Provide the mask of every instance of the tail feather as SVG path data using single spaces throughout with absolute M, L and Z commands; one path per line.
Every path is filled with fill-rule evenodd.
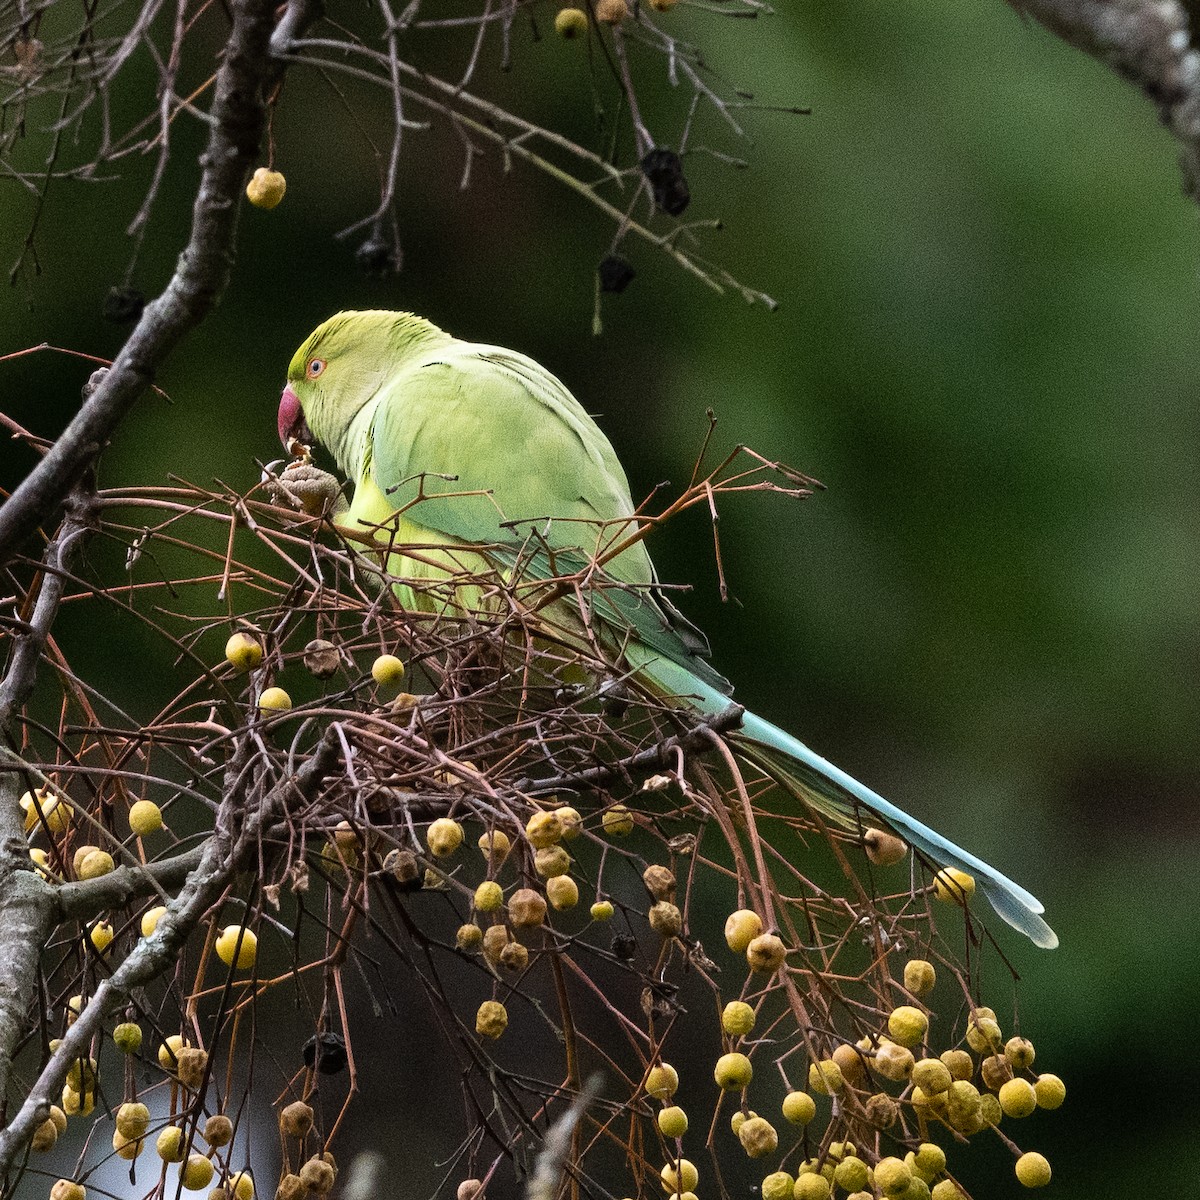
M 999 916 L 1038 945 L 1049 950 L 1059 945 L 1057 936 L 1040 915 L 1045 908 L 1033 895 L 988 864 L 920 822 L 821 757 L 791 735 L 747 711 L 740 731 L 730 738 L 748 758 L 799 799 L 844 828 L 859 828 L 864 810 L 880 820 L 924 856 L 940 866 L 957 868 L 971 874 Z M 663 694 L 687 699 L 702 712 L 713 715 L 729 706 L 728 696 L 698 678 L 681 664 L 661 657 L 637 654 L 639 675 Z

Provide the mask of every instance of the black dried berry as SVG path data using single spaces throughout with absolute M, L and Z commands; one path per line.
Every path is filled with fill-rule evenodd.
M 345 1069 L 348 1059 L 344 1040 L 338 1033 L 326 1031 L 316 1035 L 308 1040 L 303 1046 L 303 1057 L 305 1065 L 310 1068 L 316 1063 L 318 1072 L 326 1074 L 335 1074 Z
M 652 189 L 655 205 L 670 215 L 677 216 L 685 210 L 690 201 L 690 191 L 682 167 L 680 156 L 670 148 L 660 147 L 648 152 L 641 161 L 641 168 Z
M 611 293 L 622 293 L 635 276 L 637 272 L 627 260 L 617 254 L 609 254 L 602 259 L 598 267 L 599 284 L 602 292 Z

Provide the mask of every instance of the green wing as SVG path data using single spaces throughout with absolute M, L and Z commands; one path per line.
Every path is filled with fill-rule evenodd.
M 536 578 L 583 571 L 594 556 L 635 530 L 629 485 L 611 444 L 578 402 L 553 375 L 524 355 L 494 347 L 459 342 L 435 349 L 409 364 L 380 394 L 371 426 L 370 474 L 394 509 L 404 509 L 406 521 L 457 541 L 504 545 L 510 566 L 520 556 L 523 574 Z M 656 591 L 654 569 L 640 541 L 604 565 L 606 574 L 634 589 L 604 588 L 593 590 L 593 611 L 620 637 L 630 636 L 663 655 L 698 672 L 714 686 L 729 686 L 697 656 L 707 656 L 707 641 Z

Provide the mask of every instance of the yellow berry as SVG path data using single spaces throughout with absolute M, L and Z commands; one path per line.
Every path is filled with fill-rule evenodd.
M 24 813 L 24 831 L 29 832 L 42 826 L 43 821 L 51 834 L 59 834 L 65 831 L 71 823 L 72 811 L 58 796 L 46 789 L 37 789 L 34 793 L 25 792 L 20 801 L 20 805 Z
M 1049 1110 L 1057 1109 L 1064 1103 L 1066 1094 L 1065 1083 L 1057 1076 L 1049 1073 L 1039 1075 L 1034 1085 L 1035 1094 L 1038 1107 Z
M 831 1193 L 831 1183 L 823 1174 L 807 1171 L 797 1176 L 793 1192 L 794 1200 L 827 1200 Z
M 606 900 L 602 900 L 593 903 L 590 909 L 590 916 L 595 921 L 609 921 L 614 915 L 615 910 L 612 903 Z
M 738 1132 L 738 1137 L 747 1155 L 752 1158 L 760 1158 L 774 1153 L 778 1147 L 778 1138 L 777 1131 L 765 1118 L 753 1117 L 743 1123 Z
M 126 1102 L 119 1107 L 115 1116 L 115 1127 L 125 1137 L 129 1139 L 137 1139 L 143 1137 L 149 1128 L 150 1114 L 148 1107 L 142 1102 Z
M 579 836 L 582 831 L 582 816 L 573 806 L 561 806 L 554 810 L 559 819 L 562 826 L 562 836 L 564 840 L 573 840 Z
M 166 906 L 159 905 L 151 908 L 141 917 L 140 926 L 142 936 L 147 938 L 153 935 L 161 918 L 166 912 Z
M 855 1047 L 847 1043 L 843 1043 L 834 1048 L 831 1058 L 838 1066 L 846 1083 L 858 1086 L 865 1078 L 866 1073 L 863 1057 Z
M 246 672 L 259 666 L 263 657 L 262 645 L 256 638 L 245 632 L 236 632 L 226 641 L 225 652 L 226 660 L 239 672 Z
M 627 807 L 620 804 L 610 806 L 604 811 L 601 818 L 601 826 L 604 833 L 611 837 L 621 837 L 628 836 L 634 830 L 634 822 L 633 815 Z
M 482 854 L 490 861 L 498 866 L 504 862 L 510 852 L 511 844 L 509 837 L 501 830 L 490 830 L 483 833 L 478 840 L 478 846 Z
M 776 934 L 761 934 L 750 941 L 746 949 L 746 958 L 751 970 L 760 973 L 770 973 L 779 969 L 784 963 L 786 956 L 786 946 Z
M 170 1035 L 159 1048 L 157 1054 L 158 1062 L 163 1069 L 172 1072 L 177 1069 L 179 1052 L 188 1045 L 181 1035 Z
M 535 812 L 529 819 L 526 825 L 526 836 L 531 845 L 537 850 L 554 845 L 563 839 L 564 828 L 557 810 Z
M 961 904 L 965 903 L 973 894 L 976 884 L 973 876 L 956 868 L 946 867 L 937 872 L 934 882 L 934 895 L 940 900 Z
M 735 1052 L 722 1055 L 717 1061 L 714 1070 L 715 1081 L 725 1091 L 738 1091 L 743 1089 L 750 1083 L 753 1073 L 753 1069 L 750 1059 L 744 1054 Z
M 698 1184 L 699 1174 L 697 1169 L 692 1162 L 686 1159 L 680 1159 L 677 1164 L 669 1163 L 661 1169 L 660 1175 L 664 1189 L 672 1196 L 693 1191 Z
M 80 880 L 89 880 L 101 877 L 113 871 L 115 864 L 111 854 L 101 849 L 93 848 L 84 857 L 77 869 L 77 875 Z
M 122 1022 L 115 1027 L 113 1033 L 113 1040 L 118 1049 L 127 1054 L 134 1054 L 140 1049 L 142 1042 L 142 1031 L 139 1025 L 133 1022 Z
M 997 1096 L 991 1093 L 985 1093 L 980 1096 L 980 1115 L 983 1122 L 987 1125 L 999 1125 L 1004 1114 Z
M 923 1040 L 928 1029 L 928 1018 L 922 1011 L 912 1006 L 902 1005 L 893 1010 L 888 1019 L 888 1033 L 895 1042 L 904 1047 L 912 1047 L 917 1045 Z
M 792 1200 L 795 1181 L 791 1175 L 784 1171 L 778 1171 L 769 1175 L 762 1180 L 760 1187 L 761 1200 Z
M 873 865 L 886 867 L 896 864 L 905 858 L 908 848 L 906 843 L 894 834 L 878 829 L 872 828 L 865 831 L 863 841 L 864 848 L 869 860 Z
M 722 1014 L 722 1026 L 725 1032 L 732 1036 L 743 1036 L 749 1033 L 753 1029 L 755 1021 L 755 1013 L 753 1008 L 748 1004 L 742 1001 L 731 1001 L 725 1007 Z
M 757 913 L 750 910 L 737 910 L 728 917 L 725 924 L 725 937 L 730 950 L 739 954 L 745 952 L 752 940 L 763 932 L 762 922 Z
M 561 875 L 548 879 L 546 885 L 546 893 L 551 906 L 557 911 L 567 910 L 576 906 L 579 898 L 578 884 L 568 875 Z
M 183 1130 L 176 1126 L 168 1125 L 159 1132 L 156 1141 L 156 1151 L 161 1159 L 166 1162 L 177 1163 L 183 1161 L 185 1140 Z
M 255 964 L 257 952 L 257 936 L 252 930 L 238 925 L 229 925 L 222 930 L 215 943 L 216 953 L 223 963 L 241 970 L 249 969 Z
M 954 1081 L 947 1090 L 947 1111 L 950 1124 L 961 1132 L 973 1132 L 978 1125 L 981 1104 L 978 1090 L 971 1083 L 964 1081 Z
M 938 1182 L 932 1189 L 931 1200 L 964 1200 L 964 1194 L 955 1182 L 947 1178 Z
M 391 687 L 397 685 L 404 678 L 405 670 L 403 663 L 399 658 L 391 654 L 382 654 L 375 659 L 371 668 L 371 674 L 376 684 L 382 687 Z
M 538 875 L 544 878 L 551 878 L 566 874 L 570 869 L 572 860 L 568 852 L 560 844 L 537 849 L 534 856 L 534 866 Z
M 58 1140 L 59 1130 L 54 1120 L 48 1117 L 35 1129 L 29 1146 L 35 1153 L 47 1153 L 54 1147 Z
M 688 1119 L 684 1110 L 677 1106 L 670 1106 L 658 1111 L 657 1122 L 660 1130 L 664 1137 L 671 1138 L 681 1138 L 688 1128 Z
M 910 1074 L 913 1084 L 921 1089 L 926 1096 L 934 1096 L 946 1092 L 953 1080 L 950 1070 L 941 1059 L 926 1058 L 916 1062 L 913 1066 Z
M 283 200 L 286 189 L 286 179 L 282 173 L 265 167 L 258 167 L 246 187 L 246 195 L 251 204 L 262 209 L 271 210 Z
M 966 1039 L 971 1049 L 980 1054 L 991 1053 L 999 1049 L 1003 1041 L 1002 1033 L 998 1024 L 992 1017 L 978 1016 L 968 1024 Z
M 292 709 L 292 701 L 290 696 L 283 688 L 276 686 L 265 688 L 260 697 L 258 704 L 260 711 L 265 713 L 274 712 L 284 712 Z
M 746 1120 L 757 1117 L 757 1112 L 749 1111 L 735 1110 L 731 1116 L 730 1121 L 730 1127 L 735 1137 L 739 1134 L 742 1126 Z
M 918 997 L 926 995 L 933 991 L 936 984 L 936 971 L 932 963 L 918 958 L 907 962 L 904 969 L 904 986 L 907 991 Z
M 944 1150 L 939 1146 L 933 1143 L 926 1142 L 919 1145 L 918 1149 L 914 1157 L 915 1164 L 921 1172 L 931 1177 L 935 1176 L 945 1170 L 947 1160 Z
M 895 1042 L 885 1041 L 877 1049 L 872 1064 L 876 1072 L 888 1080 L 903 1081 L 910 1077 L 916 1062 L 911 1051 Z
M 941 1061 L 946 1065 L 954 1079 L 963 1080 L 969 1080 L 974 1072 L 974 1064 L 970 1054 L 960 1048 L 943 1052 L 940 1056 Z
M 782 1105 L 782 1111 L 786 1120 L 795 1125 L 805 1125 L 812 1121 L 816 1115 L 816 1104 L 809 1093 L 798 1091 L 792 1091 L 785 1096 Z
M 876 1164 L 874 1170 L 875 1182 L 885 1196 L 902 1196 L 908 1189 L 913 1178 L 911 1170 L 906 1163 L 896 1157 L 885 1157 Z
M 230 1176 L 227 1188 L 227 1195 L 231 1195 L 236 1200 L 254 1200 L 255 1192 L 253 1177 L 249 1171 L 240 1171 Z
M 180 1174 L 180 1179 L 184 1190 L 197 1191 L 202 1190 L 210 1184 L 214 1174 L 214 1168 L 212 1162 L 204 1155 L 194 1151 L 189 1157 Z
M 861 1159 L 854 1156 L 847 1156 L 838 1163 L 834 1171 L 834 1183 L 848 1192 L 854 1192 L 866 1188 L 869 1177 L 868 1165 Z
M 49 1119 L 54 1125 L 58 1134 L 64 1133 L 67 1127 L 67 1118 L 65 1113 L 58 1105 L 51 1105 Z
M 659 12 L 667 12 L 673 9 L 679 0 L 649 0 L 650 7 Z
M 621 23 L 628 15 L 628 6 L 626 0 L 596 0 L 595 9 L 596 19 L 603 23 L 616 26 Z
M 89 939 L 96 952 L 103 953 L 111 943 L 115 935 L 114 928 L 110 922 L 101 920 L 93 924 L 89 932 Z
M 138 837 L 146 837 L 162 828 L 164 823 L 161 809 L 155 802 L 143 799 L 135 802 L 129 809 L 128 818 L 131 831 Z
M 650 1069 L 646 1077 L 645 1088 L 648 1095 L 658 1099 L 668 1099 L 673 1096 L 679 1085 L 679 1079 L 678 1074 L 674 1067 L 666 1063 L 662 1063 Z
M 567 7 L 560 10 L 557 14 L 555 20 L 555 31 L 562 37 L 569 40 L 582 36 L 587 33 L 588 21 L 586 12 L 578 8 Z
M 1035 1049 L 1033 1044 L 1029 1039 L 1015 1035 L 1005 1044 L 1004 1051 L 1005 1056 L 1012 1065 L 1019 1069 L 1028 1069 L 1032 1064 L 1035 1058 Z
M 497 1001 L 489 1000 L 483 1002 L 479 1007 L 476 1018 L 476 1031 L 479 1036 L 497 1040 L 504 1032 L 507 1026 L 508 1018 L 505 1006 Z
M 95 1098 L 95 1092 L 91 1090 L 81 1093 L 68 1083 L 64 1085 L 61 1096 L 63 1110 L 69 1116 L 80 1115 L 86 1117 L 90 1115 L 94 1108 Z
M 1024 1187 L 1033 1188 L 1046 1186 L 1051 1181 L 1051 1169 L 1048 1160 L 1041 1154 L 1034 1152 L 1023 1153 L 1015 1165 L 1015 1172 L 1018 1180 Z
M 809 1066 L 808 1079 L 810 1089 L 818 1094 L 828 1095 L 841 1091 L 844 1085 L 844 1081 L 839 1067 L 831 1058 L 817 1062 L 812 1062 Z
M 439 818 L 431 823 L 427 832 L 427 842 L 430 852 L 434 857 L 443 858 L 453 854 L 462 843 L 464 835 L 462 826 L 456 821 L 450 818 Z
M 460 926 L 456 934 L 456 945 L 459 950 L 466 951 L 471 951 L 479 947 L 483 941 L 483 931 L 477 924 L 467 923 Z
M 50 1200 L 86 1200 L 86 1190 L 80 1183 L 60 1178 L 53 1186 L 50 1193 Z
M 504 902 L 503 891 L 499 883 L 492 881 L 483 881 L 476 889 L 473 903 L 476 910 L 480 912 L 492 912 L 501 908 Z

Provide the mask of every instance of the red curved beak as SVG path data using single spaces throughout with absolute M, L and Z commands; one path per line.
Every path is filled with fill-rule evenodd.
M 292 441 L 301 441 L 311 446 L 312 438 L 307 426 L 299 399 L 289 385 L 284 389 L 279 402 L 277 425 L 280 440 L 290 452 Z

